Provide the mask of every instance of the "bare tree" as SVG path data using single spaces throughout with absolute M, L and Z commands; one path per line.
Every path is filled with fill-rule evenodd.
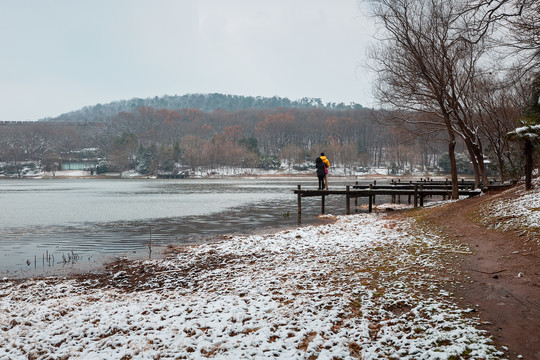
M 488 75 L 484 77 L 476 80 L 476 89 L 472 96 L 473 100 L 476 105 L 476 114 L 478 127 L 484 139 L 486 139 L 492 154 L 497 163 L 500 181 L 504 182 L 506 177 L 505 170 L 505 159 L 510 151 L 509 145 L 507 139 L 507 134 L 515 128 L 522 113 L 526 99 L 526 95 L 523 82 L 516 82 L 514 86 L 510 86 L 505 82 L 496 78 L 494 75 Z
M 388 108 L 401 111 L 392 113 L 401 121 L 445 129 L 447 134 L 453 186 L 452 197 L 458 198 L 457 171 L 455 158 L 456 136 L 461 137 L 466 144 L 475 169 L 476 183 L 487 183 L 481 138 L 473 122 L 474 118 L 469 96 L 472 90 L 472 82 L 480 72 L 479 62 L 486 51 L 484 42 L 468 29 L 473 19 L 465 14 L 463 1 L 430 0 L 369 0 L 372 6 L 373 13 L 382 26 L 385 36 L 382 40 L 382 47 L 372 53 L 379 79 L 376 86 L 376 94 L 381 103 Z M 432 115 L 424 118 L 417 117 L 418 112 Z
M 514 38 L 513 46 L 518 50 L 522 57 L 522 65 L 525 69 L 529 68 L 537 72 L 540 65 L 540 23 L 538 20 L 540 17 L 540 2 L 537 0 L 516 0 L 514 5 L 517 10 L 519 15 L 510 19 L 512 26 Z
M 281 158 L 286 160 L 288 164 L 289 169 L 294 165 L 305 162 L 305 154 L 304 150 L 300 147 L 292 144 L 289 144 L 282 149 L 281 154 Z
M 537 0 L 472 0 L 469 5 L 467 11 L 474 14 L 475 19 L 477 20 L 475 28 L 478 34 L 483 35 L 492 32 L 494 27 L 504 35 L 498 40 L 500 44 L 514 56 L 513 66 L 523 74 L 531 72 L 537 72 L 540 64 L 540 24 L 538 20 L 540 17 L 540 2 Z
M 183 151 L 183 161 L 194 171 L 197 166 L 201 165 L 202 161 L 203 154 L 202 152 L 207 142 L 204 140 L 192 135 L 186 135 L 181 139 L 180 146 Z
M 497 158 L 501 179 L 504 180 L 503 150 L 508 148 L 506 135 L 512 127 L 523 125 L 528 126 L 540 122 L 536 117 L 532 122 L 528 115 L 531 107 L 526 105 L 528 94 L 524 96 L 529 90 L 529 86 L 534 84 L 540 69 L 540 24 L 538 20 L 540 16 L 540 2 L 536 0 L 471 0 L 466 11 L 472 15 L 476 21 L 472 29 L 480 36 L 487 34 L 493 34 L 496 39 L 493 43 L 500 54 L 499 58 L 504 65 L 500 69 L 506 71 L 506 78 L 492 76 L 481 78 L 475 83 L 480 96 L 476 96 L 478 125 L 489 143 Z M 539 101 L 533 96 L 532 102 L 537 106 Z

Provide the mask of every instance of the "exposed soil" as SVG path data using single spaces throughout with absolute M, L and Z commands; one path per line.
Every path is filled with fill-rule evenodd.
M 509 359 L 531 359 L 540 360 L 540 250 L 536 242 L 527 241 L 528 237 L 526 231 L 521 230 L 500 232 L 488 229 L 474 222 L 475 211 L 493 197 L 489 195 L 448 204 L 444 206 L 429 209 L 426 219 L 450 236 L 455 236 L 458 242 L 468 244 L 473 255 L 464 254 L 461 264 L 454 264 L 462 270 L 461 286 L 452 289 L 461 305 L 476 309 L 485 329 L 494 337 L 498 345 L 508 349 L 505 356 Z

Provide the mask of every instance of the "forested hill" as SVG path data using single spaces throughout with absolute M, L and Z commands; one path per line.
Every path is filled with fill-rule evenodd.
M 54 118 L 41 119 L 40 121 L 54 121 L 85 122 L 89 121 L 94 122 L 106 121 L 114 117 L 121 112 L 126 112 L 131 113 L 142 107 L 151 107 L 158 109 L 178 110 L 192 108 L 207 112 L 218 109 L 229 111 L 244 109 L 305 108 L 319 108 L 340 110 L 353 109 L 359 109 L 363 106 L 354 103 L 347 105 L 343 103 L 331 103 L 323 104 L 320 98 L 304 98 L 300 100 L 291 101 L 287 98 L 275 97 L 258 97 L 231 95 L 227 95 L 215 93 L 213 94 L 193 94 L 156 97 L 144 99 L 137 98 L 112 102 L 107 104 L 99 104 L 92 106 L 88 106 L 76 111 L 66 113 Z

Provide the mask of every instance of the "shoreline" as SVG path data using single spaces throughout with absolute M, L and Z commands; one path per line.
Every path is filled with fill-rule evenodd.
M 180 243 L 157 244 L 152 246 L 152 251 L 144 250 L 139 250 L 128 255 L 124 253 L 120 252 L 114 255 L 108 254 L 99 254 L 92 257 L 95 258 L 100 258 L 92 263 L 85 261 L 78 261 L 66 264 L 58 263 L 54 266 L 43 268 L 36 272 L 36 269 L 18 270 L 5 273 L 0 276 L 0 280 L 20 281 L 50 278 L 76 278 L 82 276 L 93 274 L 102 274 L 109 268 L 120 262 L 138 262 L 147 260 L 156 261 L 160 261 L 164 260 L 174 252 L 180 249 L 216 243 L 229 240 L 236 237 L 257 236 L 275 234 L 284 231 L 292 231 L 300 229 L 304 227 L 326 225 L 336 221 L 336 216 L 330 215 L 320 215 L 315 220 L 298 225 L 270 226 L 266 226 L 260 229 L 253 229 L 250 231 L 213 234 L 200 234 L 190 235 L 191 241 Z
M 201 174 L 189 176 L 182 179 L 160 179 L 155 175 L 144 175 L 132 172 L 118 173 L 112 173 L 96 175 L 90 175 L 89 171 L 76 170 L 58 171 L 53 177 L 52 173 L 42 173 L 27 175 L 21 177 L 0 175 L 0 179 L 37 179 L 135 179 L 175 180 L 204 179 L 241 178 L 312 178 L 316 181 L 315 169 L 312 171 L 298 171 L 294 172 L 286 170 L 253 172 L 245 171 L 247 172 L 231 173 L 223 172 L 221 173 L 210 171 L 204 175 Z M 379 172 L 367 173 L 343 174 L 342 173 L 330 172 L 329 177 L 337 180 L 344 179 L 366 180 L 377 179 L 387 180 L 394 179 L 401 179 L 406 181 L 424 179 L 442 180 L 450 178 L 450 174 L 396 174 L 392 175 Z M 471 179 L 471 175 L 460 174 L 459 178 Z

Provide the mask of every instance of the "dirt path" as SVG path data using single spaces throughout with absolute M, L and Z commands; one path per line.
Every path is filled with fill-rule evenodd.
M 480 208 L 485 201 L 491 200 L 489 195 L 477 198 L 469 199 L 429 210 L 427 220 L 435 224 L 446 233 L 456 237 L 458 242 L 468 244 L 474 255 L 463 255 L 463 261 L 459 265 L 464 277 L 470 276 L 462 282 L 464 286 L 452 289 L 463 306 L 476 308 L 486 330 L 492 334 L 500 346 L 507 347 L 506 358 L 511 359 L 529 359 L 540 360 L 540 249 L 526 243 L 526 235 L 521 231 L 499 232 L 487 229 L 471 221 L 474 210 Z

